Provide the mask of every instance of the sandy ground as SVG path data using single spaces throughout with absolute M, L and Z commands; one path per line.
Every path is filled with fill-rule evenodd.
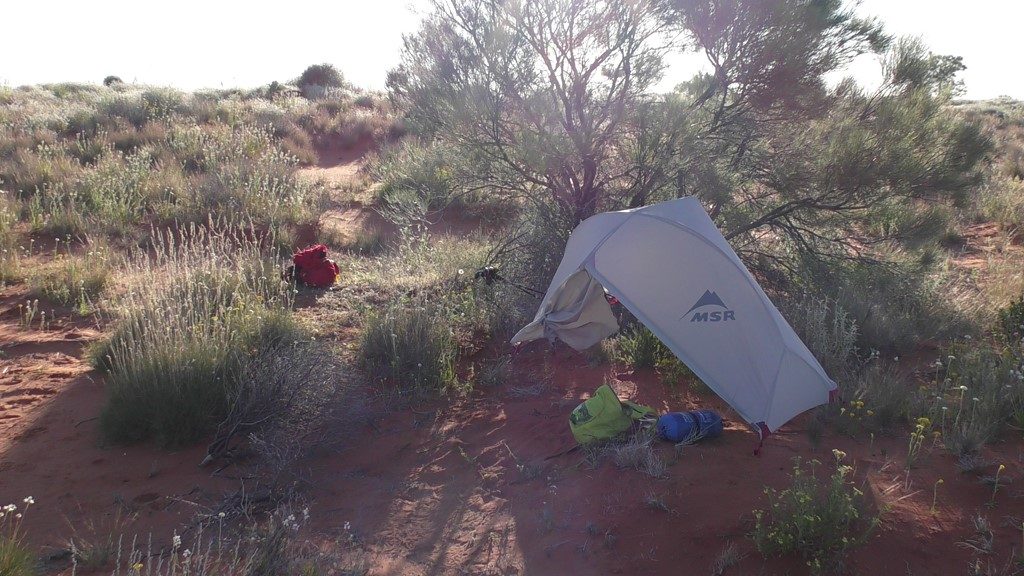
M 872 511 L 882 511 L 882 525 L 849 557 L 849 574 L 964 574 L 973 558 L 997 567 L 1022 550 L 1024 444 L 1014 432 L 985 452 L 989 465 L 972 474 L 959 473 L 951 456 L 928 443 L 916 467 L 905 473 L 906 434 L 857 440 L 829 434 L 812 443 L 805 417 L 796 419 L 768 441 L 760 457 L 752 455 L 756 438 L 717 397 L 663 384 L 652 372 L 624 373 L 621 366 L 590 367 L 580 353 L 539 343 L 514 356 L 510 380 L 501 387 L 476 391 L 469 397 L 378 407 L 368 424 L 349 434 L 340 450 L 308 460 L 310 518 L 300 536 L 340 556 L 342 565 L 364 565 L 372 575 L 497 574 L 707 574 L 723 548 L 734 543 L 742 558 L 724 574 L 806 574 L 800 559 L 763 560 L 747 536 L 753 525 L 752 511 L 765 505 L 764 487 L 786 487 L 793 457 L 820 459 L 819 474 L 830 471 L 833 447 L 845 451 Z M 96 329 L 62 309 L 47 330 L 21 325 L 18 304 L 25 300 L 24 287 L 14 286 L 0 294 L 0 504 L 32 495 L 38 502 L 24 522 L 30 542 L 46 554 L 63 547 L 73 534 L 88 538 L 116 531 L 167 541 L 174 531 L 183 532 L 194 516 L 238 488 L 238 481 L 198 467 L 206 446 L 171 453 L 146 445 L 128 447 L 99 446 L 95 422 L 104 401 L 103 378 L 80 360 L 83 345 L 99 336 Z M 606 457 L 594 464 L 580 451 L 561 454 L 573 444 L 566 419 L 573 407 L 607 379 L 621 396 L 662 410 L 717 409 L 728 420 L 722 437 L 678 451 L 666 442 L 657 448 L 668 467 L 660 479 L 632 469 L 619 469 Z M 357 172 L 364 151 L 351 156 L 330 152 L 310 176 L 347 179 Z M 989 519 L 994 531 L 994 553 L 980 554 L 961 543 L 974 536 L 971 518 L 979 513 Z M 991 487 L 980 482 L 1002 462 L 1007 468 L 993 506 Z M 354 217 L 348 220 L 352 233 L 368 224 Z M 941 477 L 936 510 L 931 511 L 934 485 Z M 370 209 L 363 205 L 339 209 L 363 214 Z M 921 365 L 935 359 L 925 350 Z

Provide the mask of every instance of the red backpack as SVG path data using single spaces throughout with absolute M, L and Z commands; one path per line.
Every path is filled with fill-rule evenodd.
M 317 244 L 301 250 L 293 255 L 294 277 L 306 285 L 316 287 L 329 287 L 335 283 L 340 271 L 336 263 L 327 258 L 328 250 L 324 244 Z

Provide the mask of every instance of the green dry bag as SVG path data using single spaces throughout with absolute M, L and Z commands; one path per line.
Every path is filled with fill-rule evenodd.
M 597 389 L 592 397 L 577 406 L 570 415 L 570 430 L 579 444 L 585 444 L 595 441 L 611 439 L 628 430 L 634 420 L 639 420 L 647 416 L 653 416 L 654 412 L 652 408 L 629 402 L 621 402 L 609 385 L 604 384 Z

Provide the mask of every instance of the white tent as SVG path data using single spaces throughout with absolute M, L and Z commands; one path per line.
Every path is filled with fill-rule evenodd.
M 836 386 L 768 298 L 695 198 L 690 197 L 625 211 L 598 214 L 584 221 L 571 234 L 562 259 L 534 320 L 511 339 L 514 344 L 544 337 L 560 339 L 580 351 L 617 332 L 618 324 L 604 295 L 606 289 L 656 335 L 689 368 L 764 436 L 805 410 L 827 402 Z

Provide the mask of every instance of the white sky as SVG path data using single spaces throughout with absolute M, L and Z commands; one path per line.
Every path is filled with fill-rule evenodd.
M 0 84 L 17 85 L 60 81 L 97 82 L 113 73 L 126 81 L 184 88 L 246 87 L 293 79 L 309 64 L 327 62 L 334 64 L 356 85 L 382 90 L 386 72 L 400 61 L 401 35 L 415 30 L 420 17 L 414 11 L 425 6 L 424 0 L 294 0 L 273 3 L 270 7 L 234 0 L 177 0 L 173 3 L 142 0 L 8 0 L 0 9 L 3 19 L 3 49 L 0 56 Z M 963 74 L 969 98 L 980 99 L 1008 95 L 1024 99 L 1024 75 L 1019 71 L 1020 25 L 1024 18 L 1024 2 L 1012 0 L 862 0 L 861 13 L 880 17 L 894 34 L 921 36 L 935 53 L 962 55 L 968 68 Z M 669 73 L 659 88 L 667 89 L 690 76 L 700 61 L 692 55 L 673 58 Z M 851 71 L 863 84 L 873 83 L 878 67 L 870 61 L 857 63 Z

